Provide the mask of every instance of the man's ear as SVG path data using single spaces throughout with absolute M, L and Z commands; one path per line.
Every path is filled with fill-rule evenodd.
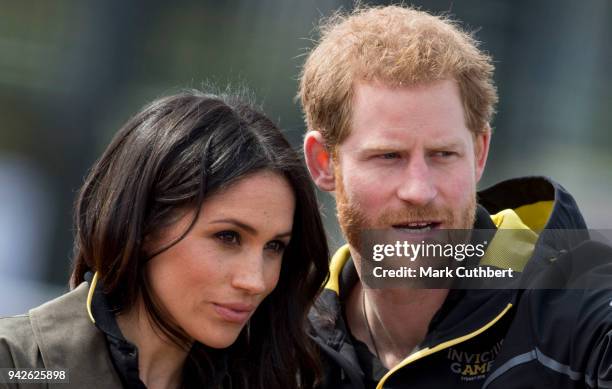
M 488 155 L 491 137 L 491 129 L 489 124 L 487 123 L 483 131 L 475 135 L 474 136 L 475 165 L 476 179 L 476 183 L 480 180 L 483 174 L 485 168 L 486 162 Z
M 304 154 L 307 167 L 314 182 L 321 190 L 330 192 L 335 190 L 335 181 L 333 161 L 331 154 L 325 146 L 325 143 L 322 134 L 318 131 L 309 131 L 306 135 L 304 141 Z

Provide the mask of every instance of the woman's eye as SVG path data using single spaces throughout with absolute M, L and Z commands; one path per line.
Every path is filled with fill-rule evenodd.
M 270 250 L 271 250 L 277 253 L 283 253 L 286 247 L 286 244 L 280 241 L 271 241 L 266 244 L 265 249 Z
M 240 237 L 238 233 L 233 231 L 222 231 L 215 234 L 215 237 L 223 243 L 226 244 L 231 245 L 235 245 L 240 244 Z

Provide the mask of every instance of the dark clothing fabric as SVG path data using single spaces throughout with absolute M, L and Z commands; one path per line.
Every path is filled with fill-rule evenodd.
M 528 177 L 504 182 L 479 193 L 479 206 L 475 228 L 515 229 L 523 225 L 516 235 L 517 240 L 503 241 L 502 252 L 491 243 L 479 265 L 504 267 L 496 260 L 516 269 L 518 276 L 508 289 L 452 289 L 442 307 L 433 318 L 425 338 L 414 352 L 380 378 L 371 368 L 378 362 L 364 344 L 360 344 L 349 334 L 342 305 L 356 280 L 356 273 L 347 246 L 341 248 L 332 260 L 330 281 L 309 315 L 314 338 L 320 347 L 325 369 L 324 388 L 372 388 L 376 382 L 376 388 L 463 388 L 612 388 L 612 249 L 605 245 L 589 240 L 584 221 L 573 199 L 560 185 L 541 177 Z M 560 239 L 554 232 L 559 229 L 576 230 Z M 502 234 L 493 232 L 495 241 Z
M 382 365 L 380 361 L 375 355 L 371 353 L 366 344 L 351 336 L 351 341 L 353 342 L 358 362 L 364 374 L 364 387 L 367 389 L 375 389 L 377 384 L 388 371 L 388 369 Z

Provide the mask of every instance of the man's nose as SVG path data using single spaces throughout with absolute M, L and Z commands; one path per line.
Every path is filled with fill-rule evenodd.
M 402 200 L 416 206 L 424 206 L 430 203 L 437 195 L 437 190 L 434 184 L 434 178 L 430 169 L 424 156 L 414 155 L 410 159 L 403 172 L 397 188 L 397 197 Z
M 266 290 L 264 272 L 264 259 L 262 251 L 253 250 L 252 252 L 246 253 L 239 266 L 237 266 L 233 269 L 232 280 L 232 286 L 235 288 L 240 289 L 254 295 L 263 293 Z

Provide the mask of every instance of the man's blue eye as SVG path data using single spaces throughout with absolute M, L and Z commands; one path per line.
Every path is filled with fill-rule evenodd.
M 389 152 L 391 153 L 385 153 L 380 155 L 379 158 L 384 159 L 395 159 L 399 157 L 399 154 L 394 152 Z

